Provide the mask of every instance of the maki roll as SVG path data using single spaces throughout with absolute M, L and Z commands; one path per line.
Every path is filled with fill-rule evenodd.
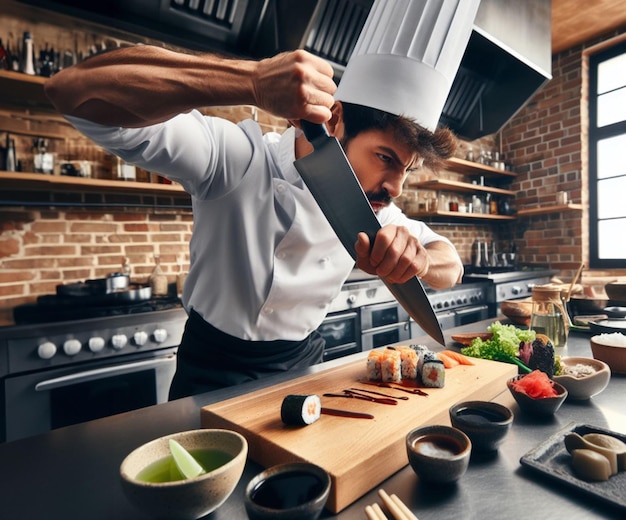
M 401 382 L 402 378 L 401 369 L 401 356 L 399 351 L 391 347 L 387 347 L 383 352 L 383 356 L 381 364 L 382 380 L 384 382 Z
M 371 350 L 368 355 L 366 363 L 366 376 L 368 380 L 373 381 L 382 381 L 382 364 L 383 352 L 380 350 Z
M 421 371 L 421 377 L 422 383 L 425 387 L 438 388 L 443 388 L 445 383 L 445 368 L 443 362 L 435 357 L 433 357 L 424 361 Z
M 414 380 L 417 378 L 417 372 L 418 356 L 415 350 L 407 346 L 403 346 L 398 348 L 401 356 L 401 374 L 403 379 L 407 379 Z
M 281 418 L 284 424 L 289 425 L 305 426 L 311 424 L 319 419 L 321 414 L 321 402 L 320 397 L 314 394 L 308 395 L 302 395 L 292 394 L 286 396 L 283 401 L 281 407 Z

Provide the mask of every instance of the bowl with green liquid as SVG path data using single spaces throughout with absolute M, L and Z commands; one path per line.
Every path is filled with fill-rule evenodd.
M 167 435 L 149 442 L 135 449 L 121 462 L 120 473 L 122 487 L 127 498 L 137 508 L 152 517 L 173 520 L 195 520 L 210 513 L 222 505 L 233 492 L 243 473 L 248 451 L 247 440 L 235 431 L 216 429 L 199 429 Z M 177 450 L 172 450 L 173 444 L 177 444 Z

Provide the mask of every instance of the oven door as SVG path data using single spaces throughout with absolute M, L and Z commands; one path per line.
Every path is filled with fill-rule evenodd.
M 379 347 L 409 340 L 411 336 L 410 325 L 408 320 L 401 323 L 396 323 L 368 330 L 362 333 L 362 347 L 364 351 Z
M 460 326 L 488 319 L 493 316 L 490 316 L 489 307 L 486 305 L 481 305 L 477 306 L 474 306 L 458 309 L 454 312 L 456 313 L 455 326 Z
M 176 367 L 176 347 L 134 355 L 114 358 L 115 362 L 110 360 L 86 364 L 79 368 L 75 366 L 43 370 L 34 373 L 9 376 L 4 381 L 4 397 L 6 442 L 62 427 L 160 403 L 167 402 L 169 389 Z
M 326 343 L 322 361 L 327 361 L 362 351 L 361 350 L 360 343 L 360 332 L 358 316 L 357 312 L 351 312 L 332 313 L 328 315 L 317 330 L 317 331 L 324 339 Z

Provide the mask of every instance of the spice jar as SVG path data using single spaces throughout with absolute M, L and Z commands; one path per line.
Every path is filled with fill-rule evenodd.
M 562 303 L 559 286 L 549 284 L 545 285 L 538 285 L 532 288 L 532 309 L 530 323 L 530 329 L 538 333 L 548 336 L 553 344 L 556 353 L 563 350 L 567 345 L 567 339 L 569 330 L 569 326 L 566 313 Z

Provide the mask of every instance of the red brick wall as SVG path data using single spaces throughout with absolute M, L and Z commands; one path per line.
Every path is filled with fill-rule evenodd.
M 519 176 L 510 188 L 517 191 L 516 207 L 550 206 L 555 203 L 557 191 L 568 191 L 571 201 L 584 204 L 584 211 L 568 211 L 518 219 L 514 227 L 515 238 L 521 243 L 520 252 L 522 261 L 533 263 L 546 263 L 559 270 L 564 279 L 570 279 L 582 261 L 588 266 L 589 226 L 588 222 L 587 107 L 586 83 L 587 67 L 585 56 L 598 41 L 593 41 L 567 50 L 552 57 L 552 78 L 501 131 L 505 155 L 518 165 Z M 606 273 L 585 270 L 584 276 L 590 280 L 606 276 L 613 277 L 620 272 Z

